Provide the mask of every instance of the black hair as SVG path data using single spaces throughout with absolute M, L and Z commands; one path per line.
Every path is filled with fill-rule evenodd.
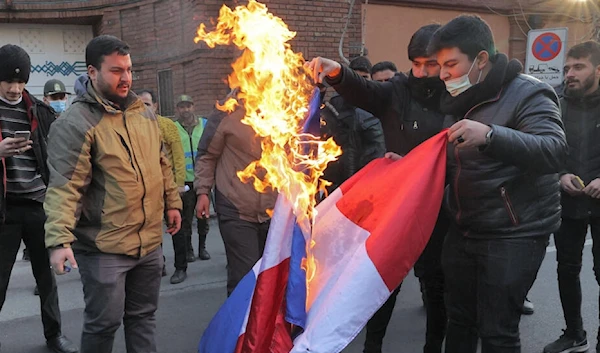
M 392 62 L 388 61 L 381 61 L 383 62 L 376 63 L 371 69 L 371 75 L 375 74 L 375 73 L 387 70 L 389 70 L 395 73 L 398 72 L 396 65 Z
M 157 103 L 156 97 L 154 92 L 152 90 L 148 89 L 139 89 L 141 90 L 137 90 L 136 93 L 139 97 L 140 96 L 145 93 L 149 94 L 153 103 Z
M 350 61 L 349 67 L 353 70 L 361 71 L 363 72 L 370 73 L 371 71 L 372 65 L 370 61 L 367 57 L 363 56 L 358 56 Z
M 111 35 L 102 35 L 92 39 L 87 45 L 85 54 L 86 62 L 86 66 L 92 66 L 99 70 L 104 60 L 104 56 L 110 55 L 116 52 L 120 55 L 124 56 L 130 54 L 130 48 L 127 43 Z
M 410 40 L 408 47 L 408 58 L 412 61 L 417 58 L 422 57 L 426 57 L 430 56 L 428 51 L 428 47 L 432 38 L 434 34 L 441 26 L 440 24 L 430 24 L 422 27 L 417 30 L 413 35 Z
M 473 61 L 481 51 L 487 51 L 491 59 L 497 54 L 495 45 L 493 35 L 489 26 L 483 19 L 475 15 L 462 15 L 455 18 L 437 30 L 434 34 L 429 45 L 428 52 L 431 55 L 441 50 L 455 47 L 468 56 L 469 60 Z
M 570 48 L 567 54 L 567 57 L 571 57 L 577 59 L 590 57 L 590 60 L 593 66 L 597 66 L 600 65 L 600 43 L 591 40 L 576 45 Z

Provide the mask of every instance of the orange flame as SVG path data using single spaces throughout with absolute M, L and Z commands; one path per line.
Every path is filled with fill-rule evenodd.
M 305 68 L 302 54 L 293 52 L 288 42 L 297 34 L 289 30 L 283 20 L 270 13 L 265 5 L 254 0 L 250 0 L 247 6 L 237 6 L 233 10 L 224 5 L 220 10 L 218 22 L 214 31 L 208 33 L 203 23 L 198 29 L 195 42 L 203 41 L 210 47 L 233 44 L 242 51 L 242 55 L 232 64 L 233 71 L 228 78 L 230 89 L 238 89 L 237 99 L 231 98 L 221 106 L 217 103 L 217 108 L 224 111 L 233 111 L 240 101 L 245 109 L 245 116 L 242 122 L 252 127 L 261 140 L 263 153 L 260 160 L 253 162 L 243 171 L 238 172 L 238 177 L 245 182 L 253 181 L 256 191 L 264 192 L 269 188 L 275 189 L 292 203 L 298 223 L 311 238 L 307 245 L 307 258 L 302 262 L 309 281 L 313 278 L 317 264 L 311 251 L 316 244 L 311 231 L 315 214 L 316 194 L 331 183 L 320 179 L 328 163 L 335 160 L 342 152 L 332 139 L 323 142 L 316 136 L 302 133 L 302 125 L 308 112 L 309 101 L 314 88 L 310 80 L 310 72 Z

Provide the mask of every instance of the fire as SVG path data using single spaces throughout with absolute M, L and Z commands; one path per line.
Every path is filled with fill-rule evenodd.
M 208 33 L 203 23 L 198 29 L 195 42 L 203 41 L 210 47 L 234 44 L 243 53 L 232 65 L 233 71 L 228 78 L 230 88 L 239 90 L 237 99 L 231 98 L 222 105 L 217 104 L 217 108 L 224 111 L 233 111 L 239 103 L 245 108 L 245 116 L 242 122 L 251 126 L 262 139 L 262 158 L 250 164 L 245 170 L 238 172 L 238 177 L 245 182 L 252 181 L 256 190 L 260 192 L 273 188 L 286 197 L 292 204 L 299 226 L 311 237 L 307 243 L 307 256 L 303 262 L 308 283 L 313 279 L 317 265 L 311 250 L 317 245 L 311 231 L 315 214 L 316 194 L 330 183 L 320 179 L 328 163 L 335 160 L 342 152 L 332 139 L 321 141 L 318 136 L 302 133 L 302 126 L 308 112 L 309 102 L 315 88 L 310 80 L 310 73 L 305 69 L 302 54 L 293 52 L 288 42 L 297 34 L 289 30 L 283 20 L 270 13 L 264 4 L 250 0 L 247 6 L 237 6 L 233 10 L 224 5 L 221 9 L 216 29 Z
M 305 69 L 302 54 L 293 52 L 288 42 L 297 34 L 289 29 L 283 20 L 270 13 L 264 4 L 252 0 L 245 6 L 238 6 L 232 9 L 224 5 L 221 9 L 215 31 L 207 32 L 204 23 L 198 29 L 195 42 L 203 41 L 210 47 L 233 44 L 243 52 L 232 65 L 233 71 L 228 78 L 230 88 L 239 90 L 237 99 L 231 98 L 218 108 L 225 111 L 232 111 L 238 103 L 245 107 L 245 117 L 242 122 L 251 126 L 262 139 L 263 152 L 260 160 L 253 162 L 243 171 L 238 172 L 238 177 L 245 182 L 252 181 L 256 190 L 263 192 L 269 188 L 273 188 L 286 197 L 293 205 L 298 222 L 310 231 L 311 222 L 314 218 L 315 196 L 328 183 L 320 179 L 328 163 L 334 160 L 341 154 L 341 150 L 332 140 L 322 141 L 316 136 L 302 133 L 302 125 L 308 112 L 309 101 L 314 90 L 309 71 Z

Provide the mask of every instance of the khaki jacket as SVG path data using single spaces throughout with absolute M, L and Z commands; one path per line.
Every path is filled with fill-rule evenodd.
M 252 162 L 260 159 L 262 151 L 260 139 L 251 127 L 241 122 L 245 114 L 243 109 L 239 109 L 228 115 L 215 109 L 209 116 L 208 121 L 198 147 L 198 154 L 196 158 L 194 186 L 197 194 L 209 194 L 212 186 L 216 184 L 216 194 L 215 209 L 221 218 L 238 218 L 249 222 L 260 223 L 271 220 L 266 211 L 273 208 L 278 194 L 270 189 L 265 193 L 260 193 L 255 190 L 252 183 L 242 183 L 236 173 L 243 170 Z
M 130 93 L 123 111 L 97 95 L 89 82 L 86 94 L 76 99 L 72 105 L 51 128 L 48 149 L 48 164 L 50 172 L 50 179 L 44 206 L 47 215 L 46 228 L 46 247 L 71 246 L 76 250 L 119 254 L 142 257 L 159 247 L 162 241 L 162 223 L 164 209 L 182 209 L 182 204 L 168 159 L 162 151 L 160 131 L 155 114 L 134 94 Z

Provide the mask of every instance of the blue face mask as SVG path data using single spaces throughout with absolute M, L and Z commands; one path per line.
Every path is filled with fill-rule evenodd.
M 66 100 L 58 100 L 54 101 L 49 101 L 49 105 L 58 113 L 61 113 L 65 111 L 66 109 L 66 104 L 67 104 Z

